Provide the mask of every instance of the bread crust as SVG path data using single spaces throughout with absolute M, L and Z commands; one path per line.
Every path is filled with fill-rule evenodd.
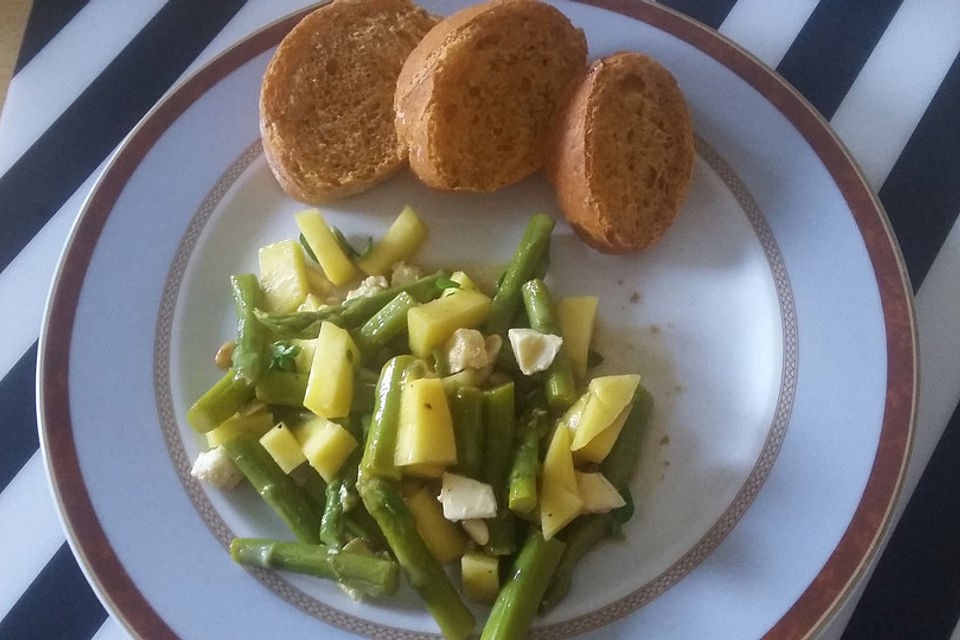
M 553 119 L 545 171 L 554 186 L 558 204 L 573 229 L 585 242 L 604 253 L 625 253 L 646 248 L 656 243 L 672 224 L 686 196 L 693 171 L 694 141 L 691 120 L 684 98 L 673 76 L 655 60 L 637 53 L 621 52 L 595 61 L 581 79 L 571 84 Z
M 428 186 L 446 190 L 492 191 L 526 177 L 541 167 L 549 121 L 564 86 L 586 67 L 586 36 L 555 8 L 537 0 L 492 0 L 465 8 L 436 24 L 411 53 L 398 76 L 394 105 L 398 137 L 408 145 L 411 170 Z M 519 76 L 533 56 L 540 56 L 546 70 L 526 91 L 502 91 L 509 83 L 528 82 Z M 543 42 L 534 48 L 509 33 L 519 25 L 530 25 Z M 485 57 L 501 56 L 484 67 Z M 537 114 L 526 119 L 514 117 L 528 112 Z M 497 108 L 502 117 L 494 123 Z M 451 109 L 460 111 L 451 117 Z
M 405 58 L 437 20 L 408 0 L 335 0 L 306 15 L 282 41 L 265 71 L 260 98 L 260 128 L 265 158 L 281 186 L 290 196 L 305 203 L 319 204 L 365 190 L 386 179 L 406 163 L 407 147 L 396 135 L 392 100 L 398 74 Z

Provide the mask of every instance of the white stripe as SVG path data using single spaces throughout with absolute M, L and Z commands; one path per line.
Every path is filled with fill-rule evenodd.
M 906 2 L 902 4 L 831 120 L 831 124 L 858 161 L 874 189 L 879 189 L 897 160 L 953 61 L 960 52 L 960 3 L 954 2 Z
M 920 361 L 922 365 L 916 433 L 912 456 L 904 487 L 904 498 L 900 502 L 902 508 L 915 488 L 960 398 L 960 325 L 956 322 L 957 312 L 960 307 L 960 250 L 960 220 L 953 227 L 927 274 L 915 298 Z
M 131 637 L 122 626 L 121 624 L 111 617 L 108 618 L 93 637 L 92 640 L 127 640 Z
M 0 620 L 6 615 L 63 543 L 65 539 L 50 493 L 41 455 L 39 451 L 34 454 L 0 495 L 0 538 L 3 542 L 3 576 L 0 580 Z
M 88 86 L 155 14 L 164 5 L 164 0 L 139 0 L 135 2 L 120 0 L 92 0 L 11 80 L 0 123 L 0 174 L 5 173 L 10 167 Z
M 64 204 L 17 256 L 0 274 L 0 309 L 17 309 L 16 318 L 4 323 L 3 338 L 0 342 L 0 379 L 5 376 L 38 337 L 47 294 L 63 246 L 84 199 L 102 170 L 102 164 Z
M 790 2 L 771 2 L 767 0 L 739 0 L 731 10 L 717 31 L 730 38 L 758 57 L 769 66 L 776 67 L 791 45 L 818 3 L 818 0 L 797 0 Z

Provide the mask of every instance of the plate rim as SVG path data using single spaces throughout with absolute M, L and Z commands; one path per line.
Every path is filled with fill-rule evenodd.
M 864 490 L 850 521 L 825 564 L 785 614 L 764 634 L 764 638 L 810 637 L 821 631 L 852 591 L 876 553 L 891 524 L 891 515 L 900 495 L 912 447 L 918 400 L 918 349 L 912 290 L 902 254 L 886 213 L 851 154 L 818 111 L 777 72 L 728 38 L 691 18 L 662 5 L 614 0 L 576 0 L 644 23 L 680 39 L 732 71 L 766 99 L 809 144 L 848 204 L 868 254 L 880 296 L 887 351 L 887 376 L 882 423 L 877 449 Z M 319 5 L 311 5 L 279 19 L 242 38 L 176 85 L 150 110 L 120 145 L 86 198 L 63 249 L 49 292 L 40 334 L 36 383 L 38 427 L 46 474 L 70 545 L 86 576 L 106 608 L 133 635 L 141 637 L 178 637 L 142 594 L 114 552 L 94 510 L 77 458 L 69 406 L 69 355 L 75 313 L 87 268 L 102 230 L 117 198 L 143 157 L 184 110 L 237 67 L 269 49 L 304 16 Z

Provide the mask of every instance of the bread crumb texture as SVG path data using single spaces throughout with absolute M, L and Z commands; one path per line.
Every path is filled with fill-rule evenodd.
M 407 0 L 335 0 L 306 16 L 281 42 L 265 73 L 261 94 L 261 131 L 266 157 L 282 188 L 295 198 L 308 203 L 324 202 L 362 190 L 383 180 L 404 164 L 407 149 L 397 138 L 394 126 L 393 97 L 398 75 L 406 57 L 437 20 Z
M 565 87 L 585 70 L 587 45 L 584 34 L 557 9 L 536 0 L 495 0 L 465 9 L 440 22 L 409 56 L 396 87 L 397 130 L 410 147 L 410 167 L 426 184 L 444 190 L 492 191 L 524 178 L 542 166 L 550 120 Z
M 571 98 L 555 119 L 548 172 L 557 189 L 558 201 L 570 224 L 584 240 L 602 251 L 620 253 L 648 247 L 661 238 L 674 220 L 686 196 L 693 169 L 694 141 L 690 117 L 682 94 L 673 76 L 655 60 L 637 53 L 618 53 L 595 62 L 582 82 L 571 90 Z

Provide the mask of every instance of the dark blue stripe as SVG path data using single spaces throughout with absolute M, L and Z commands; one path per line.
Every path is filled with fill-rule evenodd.
M 661 3 L 687 15 L 717 30 L 732 8 L 736 4 L 736 0 L 661 0 Z
M 26 25 L 14 73 L 19 72 L 86 4 L 89 0 L 33 0 L 29 18 Z
M 90 640 L 107 618 L 107 614 L 86 581 L 68 546 L 65 542 L 6 616 L 0 622 L 0 638 L 15 640 Z
M 844 633 L 843 640 L 880 639 L 902 639 L 948 640 L 960 617 L 960 477 L 960 405 L 955 411 L 898 525 L 891 536 L 889 543 Z
M 170 0 L 107 67 L 10 169 L 0 180 L 0 269 L 4 268 L 156 102 L 239 9 L 246 0 L 218 0 L 214 1 Z
M 13 478 L 39 447 L 35 408 L 35 377 L 37 354 L 37 343 L 34 343 L 0 382 L 0 420 L 2 439 L 0 447 L 0 490 L 8 485 Z
M 879 192 L 879 197 L 890 218 L 899 241 L 914 289 L 919 287 L 960 212 L 960 56 L 953 62 L 941 85 Z M 960 319 L 960 309 L 956 319 Z
M 829 120 L 846 94 L 898 8 L 903 0 L 831 0 L 818 4 L 776 69 L 791 83 Z

